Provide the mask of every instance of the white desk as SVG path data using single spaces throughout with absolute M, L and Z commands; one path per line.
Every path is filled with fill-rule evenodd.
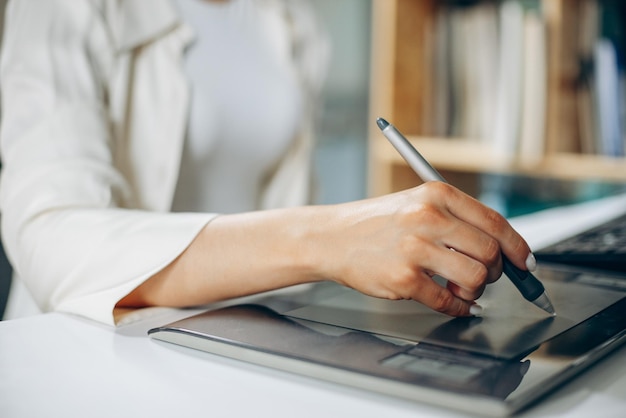
M 114 330 L 77 317 L 56 313 L 0 322 L 0 417 L 167 417 L 201 416 L 310 417 L 334 416 L 349 417 L 457 417 L 466 415 L 426 405 L 413 403 L 248 364 L 152 340 L 146 334 L 147 329 L 196 313 L 192 311 L 163 310 L 161 314 L 150 319 Z M 626 347 L 623 347 L 522 415 L 536 417 L 626 417 Z M 626 209 L 626 196 L 602 202 L 551 211 L 514 220 L 514 225 L 534 244 L 544 245 L 562 236 L 565 229 L 573 230 Z

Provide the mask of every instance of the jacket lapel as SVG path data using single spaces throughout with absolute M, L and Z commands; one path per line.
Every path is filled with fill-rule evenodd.
M 155 39 L 174 28 L 180 22 L 180 18 L 175 8 L 170 0 L 151 0 L 149 3 L 144 0 L 118 0 L 106 3 L 112 27 L 111 33 L 115 41 L 118 51 L 127 51 Z M 146 8 L 150 9 L 150 13 L 146 13 Z
M 116 91 L 122 105 L 120 116 L 124 123 L 116 157 L 117 163 L 133 187 L 137 201 L 128 203 L 133 207 L 162 211 L 170 209 L 178 176 L 180 161 L 185 135 L 189 102 L 188 84 L 182 68 L 182 61 L 185 49 L 195 38 L 191 28 L 182 21 L 171 0 L 112 0 L 105 3 L 114 44 L 119 57 L 129 57 L 125 73 L 126 81 L 118 84 L 122 89 Z M 146 13 L 146 7 L 150 7 L 150 13 Z

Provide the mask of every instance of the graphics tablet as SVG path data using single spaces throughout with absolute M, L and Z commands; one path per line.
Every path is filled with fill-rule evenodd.
M 479 301 L 485 309 L 480 317 L 454 318 L 437 313 L 413 301 L 389 301 L 368 297 L 335 284 L 322 283 L 297 293 L 260 297 L 250 303 L 227 306 L 150 330 L 149 335 L 153 338 L 249 362 L 406 399 L 493 416 L 509 415 L 533 403 L 595 362 L 626 341 L 626 290 L 594 283 L 614 283 L 609 273 L 582 272 L 555 266 L 541 266 L 537 272 L 550 296 L 559 316 L 552 317 L 524 300 L 510 281 L 503 279 L 489 286 Z

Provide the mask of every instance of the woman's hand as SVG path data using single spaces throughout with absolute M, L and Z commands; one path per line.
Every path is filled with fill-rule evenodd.
M 372 296 L 390 299 L 410 299 L 418 301 L 438 311 L 455 316 L 468 316 L 474 300 L 481 296 L 486 284 L 496 281 L 502 273 L 502 251 L 519 268 L 526 269 L 525 261 L 531 254 L 527 244 L 502 216 L 452 186 L 438 182 L 429 182 L 413 189 L 377 198 L 328 207 L 335 212 L 324 225 L 322 232 L 313 243 L 319 247 L 321 257 L 315 264 L 324 268 L 319 273 L 321 277 L 328 278 Z M 449 281 L 446 289 L 431 279 L 435 275 L 442 276 Z
M 502 251 L 519 268 L 526 269 L 525 262 L 530 253 L 529 247 L 502 216 L 452 186 L 436 181 L 412 189 L 382 197 L 335 205 L 302 207 L 219 216 L 207 225 L 186 250 L 175 260 L 118 302 L 118 307 L 132 307 L 152 305 L 192 306 L 308 282 L 332 280 L 372 296 L 389 299 L 410 299 L 421 302 L 435 310 L 455 316 L 469 315 L 473 301 L 481 295 L 486 284 L 498 279 L 502 271 Z M 449 280 L 444 288 L 432 279 L 436 274 Z

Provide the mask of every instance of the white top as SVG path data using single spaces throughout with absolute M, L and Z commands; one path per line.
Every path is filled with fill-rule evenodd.
M 267 3 L 253 0 L 232 0 L 224 3 L 201 0 L 176 0 L 182 18 L 195 30 L 196 39 L 185 54 L 184 69 L 190 83 L 191 103 L 186 141 L 182 156 L 180 174 L 173 204 L 173 211 L 196 211 L 228 213 L 258 209 L 261 186 L 268 173 L 280 160 L 299 128 L 302 110 L 302 97 L 289 55 L 289 48 L 277 49 L 289 37 L 282 31 L 280 9 L 263 6 Z

